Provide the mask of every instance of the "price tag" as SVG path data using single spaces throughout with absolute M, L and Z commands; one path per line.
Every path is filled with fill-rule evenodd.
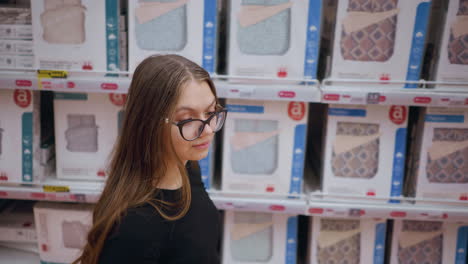
M 60 186 L 48 185 L 44 185 L 43 187 L 43 191 L 46 192 L 70 192 L 70 188 L 67 186 Z
M 254 88 L 252 87 L 229 87 L 227 93 L 227 98 L 249 98 L 253 95 L 254 91 Z
M 379 104 L 380 100 L 380 93 L 368 93 L 366 98 L 367 104 Z
M 38 70 L 37 74 L 38 82 L 38 87 L 39 89 L 43 89 L 43 84 L 42 79 L 66 79 L 68 75 L 68 72 L 66 71 L 54 70 Z

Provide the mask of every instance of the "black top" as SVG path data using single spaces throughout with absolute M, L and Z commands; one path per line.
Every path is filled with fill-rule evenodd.
M 106 241 L 98 263 L 105 264 L 136 263 L 147 264 L 159 264 L 192 263 L 215 264 L 220 263 L 218 252 L 218 245 L 220 236 L 219 213 L 206 192 L 202 182 L 199 167 L 188 162 L 187 168 L 192 190 L 192 199 L 190 209 L 184 217 L 175 221 L 169 221 L 162 218 L 152 206 L 148 204 L 135 208 L 130 209 Z M 169 190 L 161 189 L 159 193 L 165 201 L 175 201 L 180 194 L 178 190 Z

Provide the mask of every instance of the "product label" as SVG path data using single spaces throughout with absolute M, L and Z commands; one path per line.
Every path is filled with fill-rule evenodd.
M 305 103 L 301 102 L 290 102 L 288 105 L 288 114 L 291 119 L 297 121 L 299 121 L 303 119 L 305 115 L 306 111 L 306 107 Z
M 85 93 L 65 93 L 55 92 L 54 95 L 54 100 L 82 100 L 84 101 L 88 100 L 88 95 Z
M 245 113 L 251 113 L 260 114 L 264 113 L 264 106 L 246 105 L 234 105 L 228 104 L 227 106 L 228 112 Z
M 365 117 L 366 115 L 366 110 L 364 109 L 355 109 L 337 108 L 329 108 L 328 113 L 329 116 L 346 116 L 361 117 Z
M 464 116 L 462 115 L 441 115 L 429 114 L 425 116 L 425 120 L 426 122 L 445 123 L 464 123 Z
M 401 125 L 402 124 L 406 121 L 407 117 L 407 107 L 403 106 L 391 106 L 390 110 L 389 111 L 389 117 L 391 121 L 397 125 Z
M 31 91 L 27 90 L 15 89 L 13 96 L 14 97 L 14 101 L 16 105 L 22 108 L 26 108 L 30 105 L 32 100 L 32 96 Z

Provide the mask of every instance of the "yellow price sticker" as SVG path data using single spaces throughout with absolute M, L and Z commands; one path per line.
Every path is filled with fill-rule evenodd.
M 60 186 L 48 185 L 44 185 L 43 187 L 43 191 L 46 192 L 70 192 L 70 188 L 67 186 Z
M 43 88 L 42 79 L 57 79 L 55 78 L 61 79 L 65 79 L 68 77 L 68 73 L 67 71 L 57 70 L 39 70 L 37 71 L 38 85 L 39 89 L 41 89 Z

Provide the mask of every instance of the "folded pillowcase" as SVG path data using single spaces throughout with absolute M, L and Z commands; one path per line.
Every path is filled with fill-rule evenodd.
M 81 0 L 44 0 L 45 11 L 40 16 L 41 23 L 43 30 L 43 40 L 52 44 L 80 44 L 84 43 L 86 39 L 85 28 L 85 7 L 81 5 Z
M 278 162 L 279 136 L 278 121 L 274 120 L 235 119 L 234 122 L 234 134 L 230 140 L 231 148 L 231 162 L 232 170 L 236 173 L 258 175 L 272 174 L 276 170 Z
M 398 259 L 400 264 L 424 263 L 431 264 L 437 264 L 442 263 L 442 246 L 443 241 L 442 226 L 442 222 L 428 221 L 424 221 L 404 220 L 402 230 L 398 239 L 399 243 L 398 250 Z
M 271 259 L 273 251 L 273 224 L 272 215 L 267 213 L 243 212 L 234 212 L 234 224 L 231 230 L 231 254 L 235 260 L 243 262 L 267 262 Z
M 135 31 L 137 44 L 140 49 L 155 51 L 180 51 L 184 49 L 187 43 L 187 6 L 188 0 L 164 0 L 154 1 L 147 0 L 143 1 L 139 1 L 139 7 L 136 8 L 135 13 Z
M 90 227 L 81 223 L 82 222 L 76 221 L 66 221 L 62 222 L 62 238 L 64 245 L 65 248 L 81 249 L 85 246 L 87 233 Z
M 426 172 L 429 182 L 438 183 L 468 183 L 468 129 L 452 128 L 434 128 L 433 141 L 431 146 L 428 150 Z
M 341 53 L 345 60 L 385 62 L 393 56 L 394 50 L 398 9 L 397 10 L 398 0 L 350 0 L 348 7 L 348 14 L 342 21 L 343 28 L 340 41 Z
M 360 264 L 360 245 L 361 235 L 360 224 L 359 220 L 335 219 L 325 219 L 320 219 L 320 233 L 318 237 L 318 253 L 317 258 L 319 264 L 337 263 Z
M 239 48 L 241 52 L 250 55 L 284 55 L 288 50 L 290 45 L 291 17 L 291 7 L 293 3 L 288 0 L 242 0 L 241 9 L 237 15 L 238 23 L 237 40 Z
M 67 116 L 68 128 L 65 132 L 65 138 L 67 142 L 67 150 L 71 152 L 98 152 L 98 128 L 95 123 L 95 115 L 78 115 L 72 114 Z
M 459 0 L 459 7 L 455 21 L 452 25 L 451 28 L 448 47 L 448 57 L 451 64 L 455 64 L 468 65 L 468 0 Z
M 338 177 L 360 178 L 367 179 L 373 178 L 377 174 L 379 162 L 379 151 L 380 141 L 379 126 L 378 124 L 345 122 L 338 122 L 336 136 L 332 153 L 332 170 L 334 175 Z

